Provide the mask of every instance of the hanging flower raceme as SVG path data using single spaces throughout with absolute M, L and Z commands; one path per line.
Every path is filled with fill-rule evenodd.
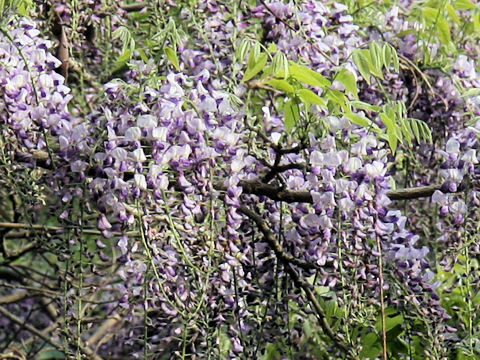
M 48 50 L 52 47 L 52 43 L 39 37 L 40 32 L 36 27 L 35 23 L 25 19 L 15 20 L 10 21 L 0 35 L 0 92 L 3 100 L 0 104 L 0 114 L 2 123 L 6 124 L 15 135 L 17 142 L 15 151 L 33 154 L 34 151 L 49 151 L 45 135 L 48 133 L 54 136 L 71 127 L 69 111 L 67 105 L 71 99 L 70 90 L 64 83 L 64 78 L 53 70 L 61 64 Z M 4 136 L 9 137 L 4 129 Z

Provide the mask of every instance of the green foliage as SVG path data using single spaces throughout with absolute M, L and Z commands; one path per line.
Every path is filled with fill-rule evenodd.
M 355 49 L 352 55 L 354 62 L 365 81 L 370 85 L 371 83 L 371 75 L 383 80 L 383 76 L 382 67 L 387 71 L 391 66 L 397 73 L 399 70 L 399 59 L 396 50 L 389 44 L 385 44 L 381 47 L 377 42 L 373 41 L 370 45 L 369 49 Z
M 407 110 L 404 103 L 400 101 L 384 104 L 379 115 L 383 123 L 386 127 L 386 138 L 390 145 L 392 152 L 395 153 L 398 143 L 398 142 L 405 143 L 411 146 L 414 139 L 419 143 L 422 141 L 432 142 L 432 137 L 431 132 L 428 126 L 425 122 L 418 119 L 410 118 L 406 118 Z
M 358 100 L 358 85 L 354 75 L 346 67 L 341 67 L 333 77 L 331 81 L 321 74 L 301 64 L 287 60 L 285 55 L 274 47 L 267 48 L 252 39 L 248 38 L 241 40 L 236 50 L 236 56 L 239 61 L 243 61 L 248 57 L 248 62 L 242 81 L 248 82 L 258 76 L 254 86 L 261 88 L 269 84 L 274 90 L 284 93 L 286 97 L 283 102 L 284 122 L 287 133 L 292 133 L 293 129 L 301 124 L 303 119 L 308 119 L 315 116 L 312 110 L 312 105 L 326 108 L 331 115 L 344 116 L 354 123 L 367 128 L 377 133 L 380 138 L 387 141 L 393 153 L 395 153 L 399 143 L 412 147 L 414 139 L 419 143 L 423 141 L 432 142 L 431 131 L 426 123 L 420 120 L 407 117 L 407 110 L 405 105 L 402 101 L 388 102 L 382 107 L 375 106 Z M 359 49 L 354 51 L 352 55 L 354 62 L 365 81 L 370 84 L 371 78 L 383 80 L 383 71 L 388 71 L 391 67 L 395 71 L 399 72 L 399 60 L 396 50 L 388 43 L 381 45 L 376 42 L 372 42 L 368 49 Z M 364 110 L 374 113 L 378 113 L 379 118 L 386 128 L 381 129 L 375 122 L 352 109 Z M 333 80 L 341 83 L 346 91 L 341 91 L 331 88 Z M 352 96 L 354 100 L 349 100 L 348 93 Z M 305 86 L 312 86 L 311 90 Z
M 2 18 L 2 14 L 4 14 L 8 11 L 12 11 L 17 13 L 22 16 L 28 16 L 30 12 L 30 10 L 34 8 L 35 4 L 35 2 L 31 0 L 0 0 L 0 19 Z

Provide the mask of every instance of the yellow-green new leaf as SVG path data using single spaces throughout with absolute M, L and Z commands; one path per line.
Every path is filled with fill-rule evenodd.
M 383 62 L 385 66 L 386 70 L 391 65 L 392 55 L 392 51 L 389 45 L 387 44 L 383 46 L 382 52 Z
M 285 80 L 276 79 L 272 79 L 266 82 L 270 85 L 272 86 L 276 89 L 284 92 L 288 94 L 291 93 L 292 93 L 296 90 L 295 89 L 289 82 Z
M 251 68 L 249 64 L 249 66 L 245 72 L 242 81 L 246 82 L 253 78 L 256 75 L 264 68 L 267 62 L 267 55 L 266 53 L 262 53 L 258 56 L 258 60 Z
M 387 128 L 387 133 L 389 145 L 391 149 L 393 154 L 395 154 L 397 148 L 398 142 L 398 140 L 397 135 L 394 129 L 390 128 L 388 130 Z
M 300 110 L 298 104 L 295 100 L 291 99 L 286 102 L 284 106 L 284 113 L 285 111 L 284 122 L 285 128 L 287 132 L 290 132 L 300 118 Z
M 165 49 L 164 50 L 167 57 L 173 65 L 177 71 L 181 71 L 180 70 L 179 62 L 177 54 L 175 50 L 169 47 L 165 47 Z
M 299 98 L 305 103 L 318 105 L 327 107 L 326 106 L 326 104 L 324 100 L 312 91 L 308 89 L 301 89 L 296 92 L 296 93 Z
M 331 82 L 323 76 L 317 72 L 305 66 L 297 64 L 289 60 L 289 69 L 290 75 L 294 78 L 299 81 L 313 86 L 317 86 L 325 89 L 331 86 Z
M 370 67 L 369 63 L 364 54 L 359 50 L 355 50 L 353 53 L 353 60 L 363 78 L 367 83 L 369 86 L 371 83 L 370 78 L 371 76 Z
M 446 20 L 443 16 L 438 19 L 437 23 L 437 27 L 439 34 L 440 39 L 444 45 L 448 44 L 451 42 L 451 38 L 450 27 L 447 20 Z
M 381 110 L 381 109 L 379 106 L 373 105 L 370 104 L 362 101 L 356 100 L 352 101 L 350 103 L 353 107 L 358 109 L 377 112 Z
M 374 69 L 378 69 L 381 73 L 384 63 L 383 62 L 383 52 L 380 46 L 377 42 L 373 41 L 374 42 L 371 42 L 369 47 L 371 60 L 372 60 L 372 64 Z
M 248 63 L 248 68 L 250 68 L 254 66 L 258 61 L 261 51 L 261 46 L 256 41 L 251 48 L 250 55 Z
M 345 116 L 349 119 L 354 123 L 358 125 L 360 125 L 364 127 L 369 128 L 372 124 L 371 120 L 351 112 L 347 112 L 346 111 Z
M 348 69 L 344 68 L 339 71 L 340 72 L 336 75 L 335 80 L 341 82 L 345 87 L 346 91 L 350 92 L 354 97 L 356 99 L 358 99 L 358 92 L 357 83 L 354 74 L 351 73 Z
M 454 6 L 456 9 L 465 10 L 471 10 L 475 9 L 476 6 L 475 5 L 472 1 L 468 0 L 457 0 L 455 1 L 454 2 Z
M 382 121 L 387 128 L 388 129 L 394 129 L 395 125 L 394 119 L 389 116 L 385 113 L 381 113 L 380 116 Z

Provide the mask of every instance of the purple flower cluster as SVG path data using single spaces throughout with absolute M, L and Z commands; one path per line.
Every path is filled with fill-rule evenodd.
M 64 83 L 64 78 L 53 70 L 59 66 L 59 61 L 47 51 L 52 47 L 52 43 L 39 37 L 40 33 L 33 22 L 23 19 L 18 22 L 13 20 L 7 26 L 6 33 L 0 35 L 0 73 L 1 79 L 0 90 L 3 100 L 0 104 L 0 114 L 2 123 L 7 124 L 9 130 L 3 130 L 14 133 L 18 141 L 16 150 L 28 153 L 35 151 L 46 151 L 47 145 L 44 135 L 44 130 L 55 136 L 69 126 L 69 112 L 67 106 L 71 99 L 70 90 Z M 4 136 L 11 137 L 5 133 Z

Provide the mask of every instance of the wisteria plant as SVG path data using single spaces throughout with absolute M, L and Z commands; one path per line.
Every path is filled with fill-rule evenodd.
M 149 0 L 134 2 L 75 0 L 0 0 L 0 359 L 424 359 L 480 359 L 480 211 L 480 169 L 478 163 L 480 127 L 480 5 L 470 0 L 391 1 Z

